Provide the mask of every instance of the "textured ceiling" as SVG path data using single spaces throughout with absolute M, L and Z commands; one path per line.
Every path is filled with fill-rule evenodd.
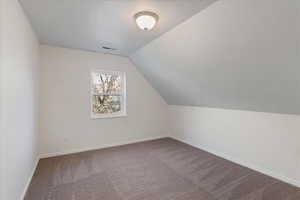
M 213 4 L 139 50 L 131 56 L 131 59 L 145 76 L 166 100 L 170 104 L 202 106 L 281 113 L 300 114 L 300 7 L 300 1 L 296 0 L 283 1 L 279 0 L 219 0 Z
M 128 55 L 161 35 L 206 7 L 216 0 L 20 0 L 21 3 L 33 26 L 38 36 L 41 43 L 101 52 L 123 55 Z M 133 18 L 133 14 L 143 10 L 155 11 L 160 17 L 158 25 L 154 30 L 147 32 L 138 29 Z M 101 48 L 103 45 L 118 49 L 114 51 L 108 51 Z

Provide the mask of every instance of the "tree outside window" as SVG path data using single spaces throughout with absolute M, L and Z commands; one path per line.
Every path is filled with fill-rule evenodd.
M 126 99 L 125 74 L 121 72 L 112 71 L 96 70 L 91 71 L 91 117 L 95 119 L 96 118 L 118 117 L 126 115 L 126 102 L 125 104 Z

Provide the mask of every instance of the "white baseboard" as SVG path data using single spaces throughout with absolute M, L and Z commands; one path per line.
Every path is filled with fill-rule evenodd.
M 240 165 L 251 169 L 267 175 L 276 179 L 280 180 L 284 182 L 295 186 L 300 188 L 300 180 L 297 180 L 290 177 L 285 176 L 272 170 L 257 166 L 243 160 L 237 159 L 223 153 L 219 152 L 216 151 L 203 146 L 198 145 L 191 142 L 188 142 L 182 139 L 172 136 L 170 137 L 174 139 L 190 145 L 199 149 L 206 151 L 215 155 L 223 158 Z
M 159 136 L 146 138 L 134 140 L 124 141 L 126 142 L 120 142 L 108 144 L 91 147 L 87 147 L 83 148 L 74 149 L 58 152 L 45 153 L 40 155 L 40 158 L 46 158 L 58 156 L 70 154 L 82 152 L 94 150 L 101 149 L 105 148 L 118 146 L 135 143 L 140 142 L 148 141 L 158 139 L 169 137 L 168 135 L 161 135 L 163 136 Z
M 38 163 L 40 159 L 39 156 L 38 156 L 35 161 L 34 167 L 33 167 L 30 175 L 27 181 L 22 194 L 20 199 L 22 200 L 24 199 L 26 194 L 29 187 L 35 171 L 37 167 Z

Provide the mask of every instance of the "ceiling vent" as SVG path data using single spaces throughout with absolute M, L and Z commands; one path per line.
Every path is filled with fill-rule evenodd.
M 102 49 L 112 51 L 113 51 L 118 49 L 106 46 L 102 46 Z

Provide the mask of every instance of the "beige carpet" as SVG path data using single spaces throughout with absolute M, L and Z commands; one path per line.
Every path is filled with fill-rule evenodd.
M 40 160 L 32 181 L 26 196 L 25 200 L 300 200 L 300 190 L 297 188 L 262 174 L 238 165 L 208 153 L 172 139 L 171 138 L 162 139 L 116 147 L 44 159 Z

